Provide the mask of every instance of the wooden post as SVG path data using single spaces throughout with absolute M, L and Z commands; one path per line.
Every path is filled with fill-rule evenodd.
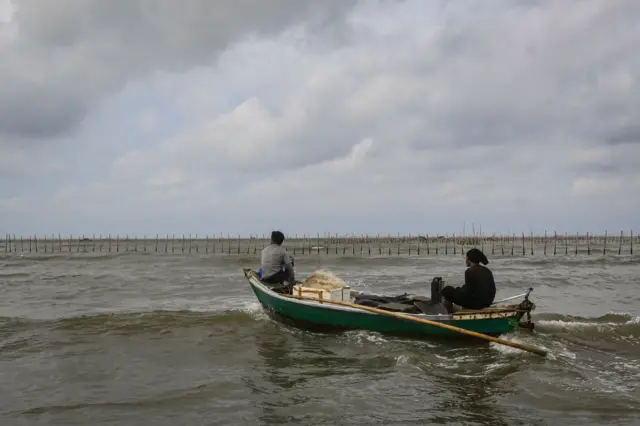
M 630 254 L 633 254 L 633 230 L 631 230 L 630 233 Z
M 192 237 L 190 233 L 189 236 L 189 246 L 188 253 L 191 254 L 192 248 Z
M 603 256 L 606 256 L 607 237 L 607 231 L 605 231 L 604 241 L 603 252 Z
M 547 232 L 545 229 L 544 237 L 543 254 L 545 257 L 547 254 Z
M 454 257 L 457 253 L 457 241 L 455 233 L 453 233 L 452 236 L 453 251 Z
M 512 239 L 511 256 L 515 255 L 514 254 L 515 242 L 515 234 L 516 233 L 512 234 Z
M 119 252 L 119 234 L 117 234 L 116 237 L 116 252 Z
M 531 247 L 531 254 L 533 257 L 534 253 L 534 238 L 533 233 L 532 231 L 530 235 L 531 239 L 530 245 Z
M 579 254 L 578 253 L 578 249 L 579 235 L 580 234 L 576 233 L 575 244 L 575 255 Z
M 448 235 L 449 234 L 445 233 L 445 255 L 448 255 L 448 239 L 449 241 Z
M 591 255 L 590 244 L 590 236 L 588 232 L 586 233 L 587 243 L 587 254 L 590 255 Z
M 621 255 L 622 246 L 623 242 L 623 231 L 621 231 L 619 243 L 618 255 Z
M 565 233 L 565 255 L 568 255 L 568 233 Z
M 108 251 L 110 252 L 112 251 L 111 246 L 112 242 L 110 233 L 108 236 Z
M 157 254 L 158 250 L 159 240 L 159 235 L 157 232 L 155 240 L 155 248 L 154 250 Z
M 522 255 L 525 256 L 525 240 L 524 233 L 522 233 Z
M 492 237 L 491 238 L 491 256 L 493 256 L 496 250 L 496 233 L 494 232 Z

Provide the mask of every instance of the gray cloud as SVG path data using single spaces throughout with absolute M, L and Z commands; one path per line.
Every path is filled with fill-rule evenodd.
M 18 28 L 18 37 L 1 51 L 3 64 L 0 70 L 0 133 L 33 138 L 62 135 L 72 130 L 96 102 L 116 91 L 129 81 L 142 78 L 149 73 L 160 70 L 179 72 L 211 61 L 230 44 L 250 35 L 262 36 L 276 33 L 290 25 L 306 21 L 315 23 L 317 29 L 337 24 L 354 2 L 339 0 L 314 1 L 308 0 L 260 0 L 224 1 L 189 0 L 179 2 L 171 0 L 63 0 L 52 2 L 21 0 L 13 21 Z
M 105 169 L 94 171 L 96 150 L 79 150 L 79 159 L 91 158 L 86 169 L 65 173 L 68 180 L 47 192 L 46 209 L 76 227 L 77 201 L 82 200 L 87 222 L 126 226 L 141 217 L 149 227 L 164 224 L 160 214 L 177 218 L 173 226 L 209 226 L 213 216 L 217 226 L 268 228 L 277 221 L 321 228 L 327 216 L 339 227 L 343 219 L 361 217 L 364 227 L 372 215 L 395 226 L 444 228 L 470 220 L 499 227 L 550 226 L 547 219 L 571 228 L 579 222 L 605 224 L 614 208 L 630 222 L 637 217 L 638 199 L 624 195 L 640 191 L 638 128 L 640 105 L 639 2 L 617 0 L 424 2 L 419 0 L 360 2 L 347 13 L 352 4 L 308 2 L 281 16 L 260 6 L 247 17 L 247 3 L 230 2 L 215 11 L 203 0 L 197 13 L 176 9 L 178 2 L 145 3 L 170 8 L 166 11 L 141 11 L 128 2 L 60 2 L 71 10 L 50 10 L 50 23 L 35 9 L 21 13 L 21 38 L 10 47 L 9 66 L 0 71 L 11 84 L 1 86 L 0 131 L 46 139 L 50 134 L 67 135 L 88 110 L 99 123 L 82 127 L 83 135 L 105 146 L 125 134 L 119 149 L 99 160 Z M 119 111 L 116 119 L 95 107 L 99 100 L 113 94 L 118 108 L 125 109 L 130 99 L 143 104 L 153 121 L 170 126 L 150 136 L 136 129 L 136 111 Z M 16 176 L 35 151 L 22 148 L 0 162 L 0 171 Z M 305 207 L 271 210 L 252 217 L 257 199 L 275 204 Z M 33 186 L 20 193 L 36 204 Z M 26 207 L 29 201 L 12 199 L 4 203 Z M 67 167 L 70 161 L 63 158 L 49 170 Z M 114 132 L 97 138 L 106 122 Z M 139 84 L 119 93 L 125 83 L 138 80 Z M 195 225 L 188 215 L 205 218 Z M 297 23 L 313 21 L 296 32 Z M 14 223 L 22 224 L 22 217 L 14 213 Z M 50 157 L 42 150 L 39 159 Z

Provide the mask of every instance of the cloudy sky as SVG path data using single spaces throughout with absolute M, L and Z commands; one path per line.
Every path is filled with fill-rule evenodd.
M 640 229 L 640 1 L 634 0 L 322 0 L 54 0 L 0 0 L 0 232 L 13 234 L 184 233 L 262 234 L 278 227 L 287 233 L 459 233 L 472 223 L 486 232 L 615 232 Z

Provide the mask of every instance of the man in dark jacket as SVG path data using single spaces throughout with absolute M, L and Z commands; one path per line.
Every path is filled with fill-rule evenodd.
M 445 300 L 451 304 L 455 304 L 468 309 L 480 309 L 488 307 L 493 303 L 496 292 L 495 282 L 492 272 L 486 267 L 479 264 L 487 265 L 489 262 L 483 252 L 475 247 L 467 252 L 465 261 L 468 267 L 465 272 L 465 284 L 461 287 L 457 287 L 447 286 L 442 290 L 442 294 Z

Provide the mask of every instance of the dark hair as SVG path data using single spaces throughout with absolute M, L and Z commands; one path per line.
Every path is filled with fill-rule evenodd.
M 470 261 L 474 263 L 481 263 L 485 265 L 487 265 L 489 262 L 485 254 L 480 250 L 476 248 L 471 248 L 466 254 Z
M 282 232 L 278 231 L 273 231 L 271 234 L 271 241 L 276 244 L 279 245 L 280 245 L 284 242 L 285 238 L 284 234 Z

